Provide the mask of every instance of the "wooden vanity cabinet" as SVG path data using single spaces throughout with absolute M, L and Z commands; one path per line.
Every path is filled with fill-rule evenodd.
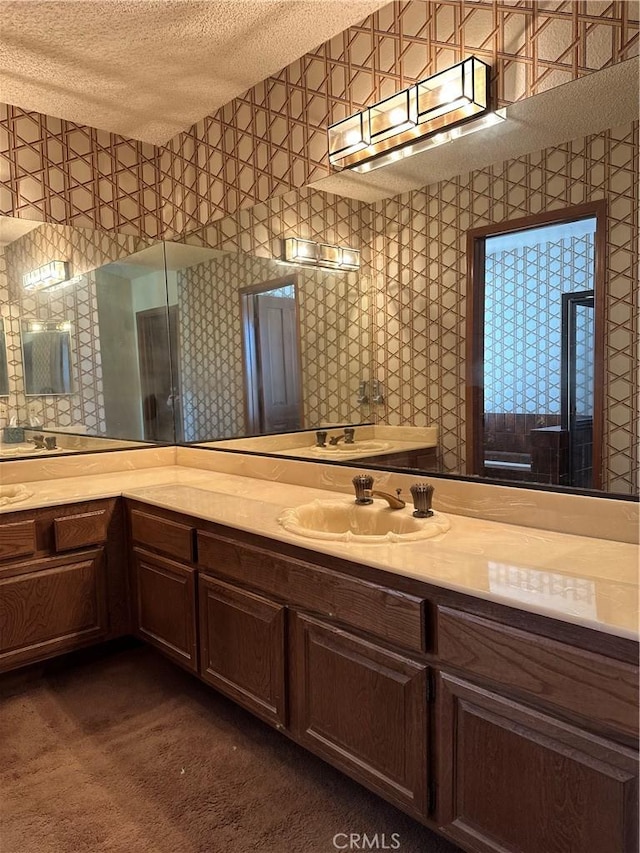
M 0 519 L 0 672 L 43 660 L 62 653 L 128 633 L 129 629 L 128 593 L 121 511 L 115 501 L 92 502 L 5 514 Z
M 196 531 L 190 568 L 197 571 L 199 677 L 331 764 L 471 853 L 635 853 L 637 846 L 637 802 L 638 684 L 637 643 L 522 611 L 214 524 L 160 511 L 159 518 Z M 167 561 L 169 557 L 145 553 L 145 558 Z M 183 600 L 173 594 L 173 606 L 179 610 Z

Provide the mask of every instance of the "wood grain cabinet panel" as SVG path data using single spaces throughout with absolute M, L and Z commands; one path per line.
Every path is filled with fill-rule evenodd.
M 294 559 L 285 559 L 263 549 L 244 545 L 207 533 L 198 531 L 198 559 L 200 565 L 227 579 L 259 587 L 259 591 L 287 602 L 288 606 L 295 606 L 327 617 L 413 651 L 422 651 L 427 644 L 428 608 L 424 599 L 319 566 Z
M 440 657 L 450 665 L 459 667 L 482 678 L 529 693 L 533 697 L 593 721 L 602 726 L 635 736 L 638 732 L 638 667 L 505 625 L 441 606 L 438 610 L 438 645 Z
M 267 721 L 278 727 L 287 727 L 285 678 L 285 607 L 260 596 L 202 575 L 199 578 L 200 621 L 201 676 L 205 681 Z
M 426 666 L 310 617 L 297 613 L 292 616 L 290 645 L 293 734 L 300 743 L 381 795 L 416 816 L 424 818 L 428 810 L 428 769 L 427 736 L 429 722 L 427 697 L 428 671 Z
M 7 522 L 3 520 L 0 526 L 0 561 L 33 555 L 37 550 L 35 521 L 31 519 L 18 522 Z
M 0 672 L 26 663 L 43 659 L 99 640 L 108 632 L 105 584 L 104 559 L 101 551 L 94 551 L 83 555 L 73 562 L 59 560 L 42 560 L 22 567 L 24 572 L 0 579 Z
M 195 531 L 193 526 L 174 521 L 137 510 L 132 510 L 130 514 L 130 528 L 133 541 L 172 557 L 189 562 L 193 562 L 195 555 L 194 549 Z
M 133 557 L 135 608 L 135 631 L 141 637 L 186 668 L 198 672 L 197 644 L 197 615 L 195 569 L 158 556 L 149 554 L 136 547 Z
M 633 751 L 586 732 L 458 678 L 442 672 L 438 684 L 439 732 L 438 813 L 440 826 L 464 849 L 487 853 L 637 853 L 637 759 Z
M 61 552 L 104 543 L 107 538 L 109 515 L 106 509 L 104 509 L 56 518 L 53 522 L 56 552 Z

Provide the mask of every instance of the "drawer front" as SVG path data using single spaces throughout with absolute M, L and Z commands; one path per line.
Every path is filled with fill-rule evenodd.
M 625 733 L 635 735 L 638 731 L 638 668 L 606 657 L 517 629 L 441 606 L 438 610 L 438 651 L 441 658 L 449 664 L 493 682 L 524 691 L 543 701 Z
M 36 527 L 34 519 L 10 523 L 0 523 L 0 560 L 6 560 L 24 556 L 28 556 L 33 555 L 36 551 Z
M 194 562 L 194 527 L 159 517 L 137 510 L 132 510 L 130 514 L 131 530 L 131 535 L 134 542 L 145 545 L 165 554 L 189 562 Z
M 109 515 L 106 509 L 55 518 L 53 523 L 55 547 L 57 552 L 61 552 L 101 544 L 106 542 L 109 519 Z
M 410 650 L 423 651 L 427 645 L 425 623 L 426 604 L 423 599 L 297 560 L 280 558 L 261 549 L 236 543 L 208 533 L 198 532 L 198 557 L 200 566 L 211 570 L 223 577 L 256 586 L 262 591 L 295 606 L 323 615 L 352 627 L 374 635 Z

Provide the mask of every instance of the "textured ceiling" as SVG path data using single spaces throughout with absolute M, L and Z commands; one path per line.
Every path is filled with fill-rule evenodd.
M 275 72 L 383 6 L 389 0 L 0 0 L 0 101 L 160 145 Z

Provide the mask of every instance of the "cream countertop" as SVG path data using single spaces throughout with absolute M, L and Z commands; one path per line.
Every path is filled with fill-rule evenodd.
M 17 505 L 0 509 L 0 513 L 122 495 L 158 506 L 369 566 L 521 609 L 624 637 L 638 639 L 638 547 L 632 544 L 566 534 L 447 513 L 452 529 L 442 536 L 419 542 L 374 545 L 311 540 L 287 532 L 276 521 L 283 509 L 318 499 L 336 498 L 334 491 L 177 466 L 165 467 L 28 483 L 33 496 Z M 343 494 L 346 503 L 352 498 Z

